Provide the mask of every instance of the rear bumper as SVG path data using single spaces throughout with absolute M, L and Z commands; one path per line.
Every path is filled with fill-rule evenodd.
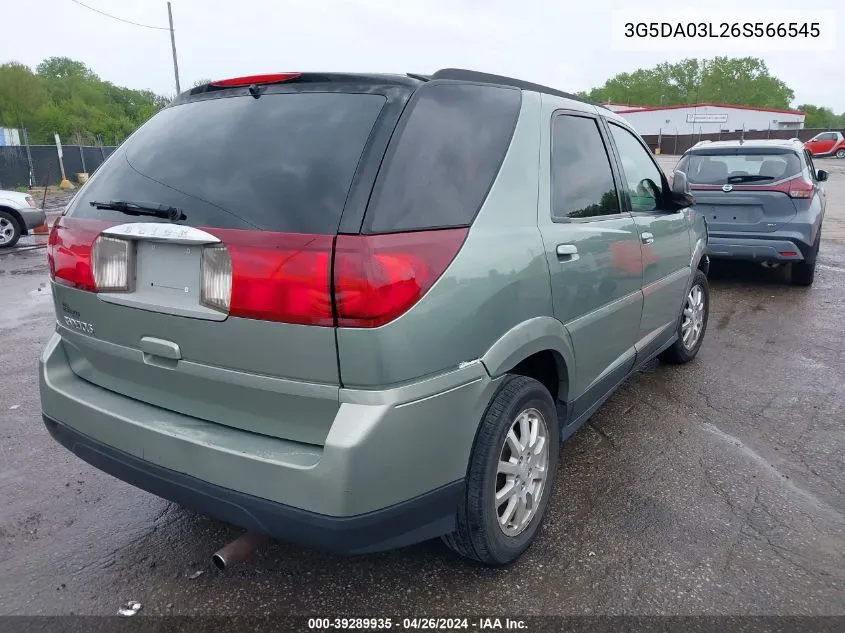
M 100 470 L 142 489 L 186 507 L 247 529 L 311 547 L 351 553 L 363 553 L 404 546 L 453 531 L 456 509 L 464 494 L 464 481 L 458 481 L 405 502 L 362 515 L 347 517 L 335 517 L 317 514 L 215 485 L 188 475 L 164 468 L 115 449 L 43 414 L 44 422 L 52 437 L 79 457 Z
M 54 334 L 40 358 L 40 394 L 44 421 L 58 441 L 94 466 L 145 490 L 233 524 L 302 544 L 339 551 L 361 553 L 404 546 L 453 531 L 477 424 L 499 381 L 490 378 L 480 361 L 426 380 L 386 390 L 340 390 L 340 406 L 324 444 L 320 446 L 276 438 L 198 419 L 129 398 L 86 381 L 72 371 L 60 335 Z
M 706 253 L 712 259 L 724 259 L 761 262 L 768 261 L 778 261 L 782 262 L 797 261 L 803 261 L 811 248 L 802 242 L 776 237 L 769 238 L 757 237 L 721 235 L 710 233 Z M 793 251 L 796 255 L 782 255 Z

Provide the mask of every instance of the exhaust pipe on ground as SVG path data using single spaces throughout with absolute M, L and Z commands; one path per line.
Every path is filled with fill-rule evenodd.
M 212 561 L 215 566 L 222 571 L 245 561 L 251 557 L 259 547 L 260 547 L 270 538 L 266 535 L 249 532 L 239 537 L 222 548 L 212 555 Z

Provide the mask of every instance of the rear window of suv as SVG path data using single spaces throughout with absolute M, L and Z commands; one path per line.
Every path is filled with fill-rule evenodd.
M 686 173 L 690 184 L 711 185 L 734 184 L 743 183 L 764 185 L 801 175 L 803 167 L 800 157 L 794 152 L 767 153 L 760 152 L 750 153 L 690 153 L 683 157 L 675 169 Z
M 69 213 L 73 217 L 106 219 L 121 222 L 144 221 L 118 212 L 94 209 L 88 202 L 118 200 L 175 206 L 183 211 L 188 225 L 221 228 L 259 229 L 304 234 L 335 234 L 360 157 L 386 99 L 382 95 L 329 92 L 267 93 L 257 100 L 249 96 L 221 97 L 190 102 L 163 110 L 146 123 L 115 152 L 80 191 Z

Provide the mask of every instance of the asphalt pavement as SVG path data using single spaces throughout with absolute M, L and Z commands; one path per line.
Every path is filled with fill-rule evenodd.
M 0 614 L 113 614 L 129 599 L 142 603 L 140 614 L 292 614 L 318 616 L 525 615 L 663 614 L 844 615 L 845 611 L 845 345 L 841 317 L 845 309 L 845 161 L 825 161 L 817 167 L 830 169 L 829 206 L 816 281 L 810 290 L 789 286 L 785 271 L 750 266 L 715 266 L 712 272 L 712 304 L 706 340 L 696 361 L 681 368 L 655 363 L 635 376 L 563 447 L 549 516 L 537 542 L 519 562 L 507 569 L 489 569 L 463 561 L 436 541 L 397 551 L 361 557 L 335 556 L 273 541 L 243 566 L 221 573 L 211 565 L 210 555 L 241 531 L 144 493 L 88 466 L 52 440 L 41 423 L 36 374 L 37 358 L 54 326 L 44 250 L 0 254 Z

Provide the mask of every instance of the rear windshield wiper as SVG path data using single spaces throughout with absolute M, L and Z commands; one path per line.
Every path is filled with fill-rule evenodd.
M 731 183 L 750 182 L 755 181 L 774 180 L 774 177 L 770 176 L 760 175 L 738 175 L 736 176 L 731 176 L 727 178 L 727 182 Z
M 173 221 L 186 219 L 186 217 L 178 208 L 168 205 L 149 203 L 139 203 L 127 201 L 114 200 L 109 202 L 99 201 L 90 201 L 89 204 L 97 209 L 106 210 L 112 210 L 127 214 L 127 215 L 156 217 Z

